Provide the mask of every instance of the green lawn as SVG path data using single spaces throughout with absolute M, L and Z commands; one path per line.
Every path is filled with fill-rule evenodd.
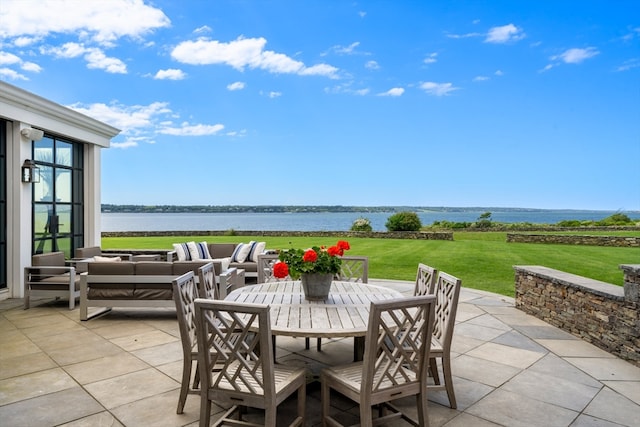
M 506 243 L 506 232 L 456 232 L 453 241 L 349 238 L 351 249 L 347 254 L 369 256 L 369 277 L 414 281 L 417 264 L 422 262 L 461 278 L 464 286 L 514 297 L 514 276 L 513 265 L 541 265 L 618 285 L 623 285 L 623 275 L 618 266 L 622 264 L 640 264 L 640 248 L 619 248 L 587 246 L 514 243 Z M 165 251 L 172 249 L 172 243 L 188 241 L 231 242 L 266 241 L 269 249 L 285 249 L 291 247 L 308 247 L 314 245 L 333 245 L 338 239 L 323 237 L 203 236 L 154 236 L 150 237 L 110 237 L 102 239 L 102 248 L 107 249 L 154 249 Z

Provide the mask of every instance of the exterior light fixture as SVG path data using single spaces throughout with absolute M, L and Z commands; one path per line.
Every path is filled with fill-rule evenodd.
M 27 183 L 36 183 L 40 181 L 40 176 L 39 169 L 35 163 L 31 159 L 26 159 L 23 164 L 21 168 L 21 178 L 22 182 Z
M 40 130 L 41 129 L 29 128 L 25 128 L 21 130 L 21 134 L 26 138 L 33 141 L 38 141 L 42 139 L 44 135 L 44 131 Z

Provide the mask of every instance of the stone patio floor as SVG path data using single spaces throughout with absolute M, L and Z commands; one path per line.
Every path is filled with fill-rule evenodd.
M 0 426 L 198 426 L 199 398 L 188 396 L 184 414 L 176 414 L 182 363 L 182 353 L 175 312 L 170 309 L 119 309 L 85 322 L 79 322 L 79 309 L 69 311 L 67 301 L 45 300 L 29 310 L 22 310 L 22 299 L 0 301 Z M 462 288 L 453 343 L 453 370 L 458 409 L 450 409 L 444 392 L 429 392 L 429 420 L 432 427 L 479 426 L 640 426 L 640 368 L 514 308 L 513 298 Z M 307 366 L 311 372 L 306 404 L 307 426 L 320 426 L 320 384 L 313 380 L 323 366 L 349 362 L 352 355 L 352 339 L 323 340 L 322 351 L 304 350 L 304 339 L 277 337 L 277 361 Z M 339 396 L 332 395 L 332 412 L 344 423 L 357 423 L 358 406 Z M 393 287 L 408 295 L 413 292 L 413 283 L 371 279 L 372 284 Z M 294 399 L 285 402 L 279 412 L 279 419 L 288 419 L 295 409 Z M 397 405 L 415 415 L 415 399 L 403 399 Z M 214 406 L 212 421 L 223 411 Z M 389 425 L 407 425 L 400 421 Z

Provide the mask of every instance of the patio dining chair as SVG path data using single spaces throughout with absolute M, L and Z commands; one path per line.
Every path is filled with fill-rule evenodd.
M 198 293 L 200 298 L 211 299 L 224 299 L 226 296 L 226 286 L 221 286 L 220 281 L 216 279 L 214 264 L 212 263 L 208 263 L 198 268 Z
M 181 385 L 177 410 L 177 414 L 182 414 L 186 400 L 188 394 L 200 394 L 199 383 L 199 374 L 197 368 L 197 347 L 195 313 L 195 307 L 194 303 L 198 296 L 198 290 L 193 272 L 190 271 L 173 280 L 172 284 L 173 292 L 173 296 L 176 308 L 183 353 L 183 365 Z M 196 362 L 196 369 L 193 378 L 193 384 L 191 387 L 193 362 Z
M 342 256 L 341 259 L 340 271 L 335 276 L 335 280 L 368 284 L 368 257 L 364 256 Z M 307 336 L 305 339 L 305 349 L 310 349 L 310 340 Z M 321 338 L 317 338 L 317 351 L 321 351 Z
M 427 295 L 436 283 L 438 276 L 438 270 L 430 266 L 420 263 L 419 262 L 416 276 L 416 280 L 415 284 L 414 295 L 417 296 Z
M 216 424 L 254 426 L 258 424 L 242 421 L 243 407 L 252 407 L 264 410 L 264 426 L 276 427 L 277 406 L 297 390 L 297 413 L 290 426 L 304 425 L 305 417 L 306 382 L 306 369 L 281 364 L 275 365 L 272 349 L 270 315 L 269 305 L 198 299 L 195 303 L 200 377 L 202 382 L 200 426 L 210 426 L 211 401 L 221 405 L 231 405 L 230 409 L 218 420 Z M 219 371 L 214 368 L 219 365 L 223 366 Z M 237 413 L 237 420 L 231 417 Z
M 415 426 L 428 426 L 426 385 L 429 363 L 430 337 L 432 333 L 435 301 L 434 296 L 423 296 L 382 301 L 372 302 L 369 316 L 365 352 L 363 361 L 340 366 L 325 368 L 321 372 L 322 425 L 342 426 L 330 413 L 331 389 L 360 404 L 360 426 L 367 427 L 395 418 L 401 418 Z M 418 421 L 414 420 L 399 410 L 390 402 L 408 396 L 416 396 L 418 413 Z M 378 417 L 373 419 L 373 406 L 379 406 Z
M 453 384 L 451 366 L 451 358 L 450 354 L 461 283 L 461 280 L 447 273 L 440 272 L 437 280 L 432 285 L 428 293 L 436 297 L 435 316 L 430 356 L 430 372 L 434 380 L 435 385 L 429 384 L 427 388 L 431 391 L 446 391 L 451 408 L 456 410 L 457 406 Z M 441 360 L 444 385 L 440 380 L 437 363 L 437 359 Z

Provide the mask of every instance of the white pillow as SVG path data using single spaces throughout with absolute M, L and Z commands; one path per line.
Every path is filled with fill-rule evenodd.
M 121 257 L 110 257 L 98 256 L 94 256 L 93 259 L 94 262 L 119 262 L 121 261 Z
M 226 257 L 224 258 L 219 258 L 213 259 L 213 261 L 217 261 L 221 263 L 221 271 L 223 272 L 229 269 L 230 261 L 231 263 L 231 259 L 230 257 Z
M 258 260 L 258 255 L 264 254 L 263 253 L 266 247 L 266 242 L 257 242 L 252 248 L 250 253 L 249 256 L 249 260 L 255 262 L 259 261 Z
M 173 246 L 178 258 L 178 261 L 187 261 L 191 260 L 191 256 L 188 245 L 190 243 L 195 243 L 193 242 L 187 242 L 189 243 L 185 243 L 173 244 Z
M 251 246 L 247 244 L 241 243 L 239 243 L 236 247 L 233 253 L 231 258 L 231 262 L 244 263 L 246 260 L 251 248 Z
M 188 249 L 192 260 L 211 259 L 211 256 L 209 252 L 207 242 L 187 242 Z

